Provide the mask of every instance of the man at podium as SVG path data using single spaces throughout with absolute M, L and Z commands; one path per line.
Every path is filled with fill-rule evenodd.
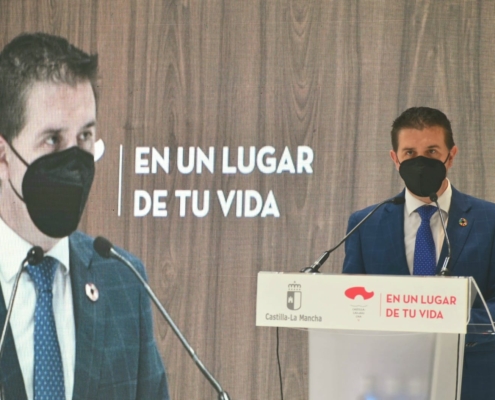
M 405 202 L 400 204 L 387 204 L 375 212 L 346 242 L 343 272 L 357 274 L 417 275 L 438 275 L 449 253 L 439 212 L 443 215 L 451 248 L 451 259 L 448 269 L 453 276 L 472 276 L 476 281 L 490 308 L 495 308 L 495 204 L 462 193 L 454 188 L 447 177 L 447 172 L 453 165 L 458 149 L 454 142 L 450 121 L 442 111 L 426 107 L 414 107 L 406 110 L 393 122 L 391 134 L 392 145 L 391 158 L 405 184 L 405 188 L 398 196 L 405 197 Z M 495 398 L 495 338 L 489 335 L 468 335 L 463 369 L 462 400 L 491 400 Z M 369 207 L 352 214 L 349 219 L 348 232 L 374 208 Z M 438 197 L 439 211 L 432 199 Z M 474 308 L 482 305 L 475 302 Z

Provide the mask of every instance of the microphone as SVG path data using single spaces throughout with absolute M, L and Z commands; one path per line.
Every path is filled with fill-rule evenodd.
M 451 254 L 451 247 L 449 238 L 447 233 L 446 226 L 442 211 L 440 207 L 438 201 L 438 195 L 434 192 L 429 195 L 430 200 L 436 204 L 440 216 L 441 224 L 444 232 L 446 243 L 447 241 L 448 254 L 445 259 L 441 269 L 437 276 L 450 276 L 451 274 L 449 269 Z
M 8 326 L 10 320 L 17 291 L 19 282 L 21 277 L 22 273 L 27 265 L 37 265 L 42 261 L 44 254 L 43 249 L 39 246 L 33 246 L 28 252 L 26 256 L 23 261 L 22 261 L 16 276 L 7 309 L 6 317 L 4 322 L 0 339 L 0 360 L 3 353 L 5 339 Z M 4 399 L 3 386 L 0 390 L 0 400 Z
M 39 246 L 35 246 L 29 250 L 25 259 L 23 262 L 23 264 L 27 262 L 27 264 L 32 265 L 36 265 L 40 263 L 43 259 L 44 255 L 44 253 L 41 247 Z
M 359 222 L 352 230 L 348 232 L 340 242 L 334 247 L 326 251 L 321 255 L 319 259 L 314 262 L 311 266 L 304 268 L 299 272 L 303 273 L 318 273 L 320 268 L 323 264 L 328 258 L 330 254 L 342 245 L 353 233 L 381 207 L 386 204 L 391 203 L 395 205 L 400 205 L 405 203 L 405 198 L 402 196 L 398 196 L 393 198 L 386 200 L 380 203 Z
M 96 252 L 103 258 L 114 258 L 126 265 L 134 274 L 139 280 L 144 287 L 147 293 L 182 344 L 195 363 L 198 368 L 203 374 L 218 394 L 218 400 L 230 400 L 228 393 L 224 391 L 219 383 L 207 369 L 196 354 L 194 350 L 183 335 L 157 297 L 151 288 L 129 260 L 115 250 L 111 242 L 106 238 L 99 236 L 94 240 L 93 245 Z

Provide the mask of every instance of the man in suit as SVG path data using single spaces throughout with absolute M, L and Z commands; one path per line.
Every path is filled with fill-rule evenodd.
M 94 148 L 96 133 L 96 95 L 97 57 L 88 55 L 60 37 L 40 33 L 19 35 L 0 52 L 0 285 L 0 324 L 4 323 L 16 273 L 28 250 L 34 246 L 40 246 L 46 254 L 41 263 L 27 266 L 21 278 L 0 364 L 0 384 L 6 399 L 24 400 L 115 399 L 169 399 L 166 375 L 153 335 L 151 307 L 147 294 L 132 273 L 117 261 L 102 258 L 93 251 L 92 238 L 76 230 L 94 175 Z M 124 252 L 144 277 L 144 268 L 138 259 Z
M 366 274 L 411 275 L 434 275 L 439 272 L 448 253 L 438 209 L 432 207 L 430 188 L 435 186 L 441 211 L 447 221 L 447 231 L 453 252 L 449 268 L 453 276 L 473 276 L 491 309 L 495 310 L 495 204 L 464 194 L 455 189 L 446 177 L 446 173 L 452 166 L 458 150 L 454 143 L 450 122 L 441 111 L 425 107 L 415 107 L 404 111 L 392 124 L 392 149 L 390 155 L 396 168 L 404 179 L 406 188 L 398 195 L 406 197 L 403 205 L 388 204 L 380 209 L 350 237 L 346 244 L 346 252 L 343 269 L 343 273 Z M 491 336 L 479 335 L 468 335 L 463 372 L 462 400 L 484 400 L 495 399 L 495 342 Z M 483 311 L 481 301 L 475 301 L 472 322 L 487 322 L 486 315 Z M 373 207 L 369 207 L 350 215 L 348 230 L 352 229 Z

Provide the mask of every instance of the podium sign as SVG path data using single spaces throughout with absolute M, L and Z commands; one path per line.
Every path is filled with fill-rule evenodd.
M 302 328 L 336 329 L 400 332 L 465 333 L 469 313 L 470 285 L 469 278 L 456 278 L 377 275 L 344 275 L 261 272 L 258 275 L 256 321 L 256 326 Z

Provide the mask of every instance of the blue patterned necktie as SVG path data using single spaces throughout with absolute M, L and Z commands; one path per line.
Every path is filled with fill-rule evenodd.
M 435 275 L 436 269 L 436 250 L 430 225 L 430 220 L 433 214 L 437 211 L 437 207 L 426 205 L 418 208 L 417 211 L 421 218 L 421 223 L 417 232 L 415 245 L 413 275 Z
M 59 344 L 56 329 L 53 308 L 53 295 L 52 290 L 55 272 L 58 264 L 57 260 L 47 255 L 40 264 L 34 266 L 30 265 L 27 267 L 29 274 L 34 282 L 37 290 L 37 299 L 35 309 L 34 350 L 34 400 L 65 400 L 65 395 L 63 369 Z

